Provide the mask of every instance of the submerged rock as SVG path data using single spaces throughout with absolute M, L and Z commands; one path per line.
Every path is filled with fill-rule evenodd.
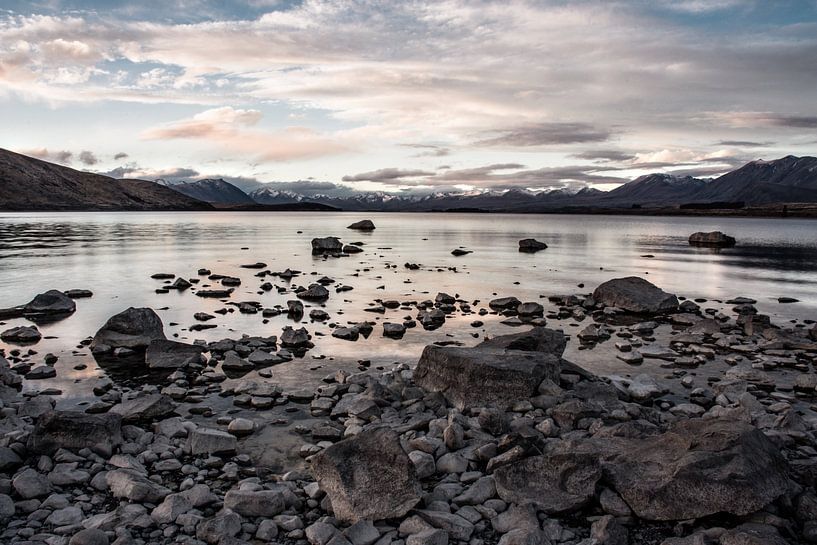
M 117 348 L 146 349 L 153 340 L 165 339 L 162 322 L 159 316 L 150 308 L 137 308 L 131 307 L 126 310 L 110 318 L 95 335 L 91 344 L 91 351 L 99 353 L 108 352 Z
M 366 519 L 377 520 L 403 516 L 420 501 L 420 486 L 415 474 L 414 466 L 401 446 L 399 436 L 392 430 L 385 428 L 377 428 L 361 432 L 356 436 L 332 445 L 312 458 L 311 469 L 322 490 L 328 495 L 335 515 L 339 520 L 351 523 Z
M 736 239 L 719 231 L 714 231 L 712 232 L 697 232 L 690 235 L 688 241 L 690 245 L 701 246 L 728 247 L 734 246 L 736 243 Z
M 519 241 L 519 252 L 532 253 L 537 252 L 548 248 L 547 244 L 532 238 L 524 239 Z
M 593 294 L 594 300 L 608 307 L 616 307 L 628 312 L 646 314 L 655 314 L 675 311 L 678 307 L 678 300 L 675 295 L 665 292 L 651 283 L 639 277 L 626 277 L 607 281 L 597 287 Z

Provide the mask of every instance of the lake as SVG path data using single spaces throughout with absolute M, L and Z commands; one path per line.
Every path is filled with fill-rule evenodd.
M 67 319 L 39 327 L 45 338 L 33 348 L 41 354 L 58 354 L 58 377 L 46 382 L 63 390 L 64 403 L 91 398 L 84 380 L 104 374 L 79 342 L 95 333 L 108 318 L 130 306 L 149 306 L 160 312 L 167 334 L 182 340 L 235 338 L 241 335 L 279 335 L 284 326 L 293 322 L 283 315 L 264 321 L 260 314 L 229 313 L 214 320 L 218 328 L 197 332 L 188 331 L 195 312 L 212 312 L 225 306 L 221 301 L 196 297 L 191 291 L 156 294 L 164 281 L 150 278 L 153 273 L 165 272 L 196 279 L 199 267 L 243 279 L 229 301 L 256 301 L 269 308 L 294 298 L 291 286 L 307 286 L 325 274 L 353 290 L 332 295 L 323 307 L 332 317 L 327 323 L 305 323 L 317 345 L 305 358 L 275 368 L 274 380 L 293 386 L 319 380 L 335 367 L 369 359 L 374 367 L 399 362 L 414 363 L 425 344 L 442 340 L 474 344 L 476 337 L 514 331 L 500 322 L 501 316 L 456 315 L 437 331 L 410 329 L 402 340 L 384 339 L 378 326 L 370 337 L 353 343 L 332 338 L 329 323 L 366 320 L 399 322 L 417 312 L 397 309 L 379 315 L 363 310 L 376 300 L 423 301 L 443 291 L 485 308 L 492 297 L 513 295 L 524 301 L 539 301 L 548 309 L 547 295 L 590 292 L 600 283 L 614 277 L 638 275 L 677 295 L 710 300 L 708 305 L 728 309 L 718 301 L 742 295 L 758 299 L 758 309 L 778 321 L 817 319 L 817 221 L 796 219 L 401 213 L 172 212 L 165 213 L 0 213 L 0 307 L 27 303 L 35 294 L 51 289 L 85 288 L 94 291 L 94 298 L 77 300 L 77 312 Z M 365 252 L 348 257 L 327 259 L 310 255 L 311 238 L 338 235 L 345 243 L 361 241 Z M 691 232 L 720 230 L 737 238 L 737 247 L 719 250 L 689 247 L 686 239 Z M 255 278 L 257 271 L 240 265 L 263 261 L 272 272 L 293 268 L 304 272 L 289 283 L 277 277 Z M 616 372 L 622 364 L 579 357 L 572 341 L 567 353 L 599 372 Z M 545 241 L 550 248 L 535 254 L 518 253 L 518 239 L 530 237 Z M 345 226 L 364 218 L 372 219 L 378 228 L 372 232 L 350 231 Z M 268 280 L 289 292 L 262 292 L 258 286 Z M 450 251 L 461 246 L 472 253 L 456 258 Z M 578 323 L 556 324 L 572 334 Z M 780 296 L 798 299 L 796 304 L 777 303 Z M 6 321 L 4 328 L 28 323 L 21 319 Z M 486 323 L 477 329 L 469 324 L 477 318 Z M 408 270 L 406 263 L 421 264 L 420 270 Z M 39 387 L 35 381 L 26 381 L 26 388 Z M 214 283 L 201 276 L 201 285 Z M 88 367 L 74 370 L 79 361 Z

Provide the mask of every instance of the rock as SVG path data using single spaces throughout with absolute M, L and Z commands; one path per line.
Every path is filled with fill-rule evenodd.
M 448 535 L 446 531 L 435 529 L 427 529 L 415 534 L 409 536 L 406 541 L 406 545 L 448 545 L 449 541 Z
M 482 342 L 477 346 L 515 350 L 541 352 L 558 356 L 562 356 L 567 344 L 567 340 L 564 334 L 560 331 L 555 330 L 542 327 L 535 327 L 528 331 L 493 337 Z
M 64 294 L 72 299 L 89 298 L 93 296 L 93 292 L 89 290 L 83 289 L 69 289 L 64 292 Z
M 542 250 L 547 249 L 547 244 L 532 238 L 524 239 L 519 241 L 519 252 L 533 253 Z
M 253 491 L 247 490 L 233 489 L 228 491 L 224 498 L 224 507 L 242 516 L 253 517 L 272 517 L 284 511 L 286 506 L 282 493 L 277 491 L 269 490 L 261 490 Z
M 33 300 L 23 307 L 23 314 L 28 317 L 55 317 L 61 315 L 66 315 L 74 313 L 76 309 L 76 303 L 63 292 L 56 290 L 50 290 L 44 293 L 36 295 Z
M 282 346 L 287 347 L 297 348 L 305 346 L 309 343 L 309 332 L 304 328 L 294 329 L 290 326 L 287 326 L 283 329 L 280 341 Z
M 332 445 L 312 458 L 311 469 L 322 490 L 328 495 L 335 515 L 340 521 L 353 522 L 364 519 L 377 520 L 404 516 L 420 499 L 420 487 L 415 475 L 414 467 L 400 444 L 399 436 L 393 431 L 385 427 L 366 430 L 355 436 Z
M 296 297 L 308 301 L 324 301 L 329 298 L 329 291 L 323 286 L 319 284 L 311 284 L 308 289 L 296 293 Z
M 252 434 L 255 429 L 255 424 L 252 420 L 244 418 L 236 418 L 229 423 L 228 428 L 228 432 L 238 437 L 244 436 Z
M 690 245 L 697 246 L 730 247 L 736 245 L 736 239 L 719 231 L 715 231 L 711 232 L 697 232 L 690 235 L 688 241 Z
M 338 533 L 335 527 L 326 523 L 318 521 L 312 524 L 306 528 L 305 533 L 308 540 L 311 545 L 325 545 Z
M 123 423 L 131 423 L 156 420 L 171 414 L 175 410 L 176 405 L 169 396 L 162 394 L 151 394 L 140 396 L 123 402 L 111 408 L 110 413 L 121 415 Z
M 183 494 L 178 493 L 167 495 L 164 499 L 151 513 L 151 518 L 158 524 L 169 524 L 175 522 L 179 515 L 186 513 L 193 509 L 193 503 Z
M 398 323 L 384 322 L 383 325 L 383 336 L 386 337 L 396 339 L 401 339 L 404 335 L 406 331 L 406 327 L 402 324 Z
M 533 504 L 536 508 L 549 514 L 568 513 L 575 511 L 587 504 L 595 495 L 596 487 L 602 475 L 602 468 L 597 458 L 591 455 L 576 452 L 530 457 L 505 465 L 494 472 L 497 495 L 506 502 L 520 504 Z
M 137 308 L 132 307 L 110 318 L 95 335 L 90 346 L 93 352 L 107 352 L 117 348 L 146 349 L 153 340 L 166 338 L 163 329 L 163 325 L 159 316 L 151 308 Z
M 596 288 L 592 295 L 594 300 L 608 307 L 615 307 L 628 312 L 644 314 L 652 314 L 672 312 L 678 309 L 678 301 L 675 295 L 667 293 L 644 279 L 637 277 L 626 277 L 607 281 Z
M 121 416 L 113 414 L 92 415 L 77 411 L 49 411 L 38 417 L 34 429 L 28 438 L 27 447 L 31 452 L 45 454 L 52 454 L 59 449 L 64 448 L 77 450 L 88 448 L 104 456 L 110 456 L 114 447 L 122 444 L 121 423 Z
M 628 531 L 625 526 L 618 522 L 616 518 L 610 515 L 605 515 L 591 525 L 591 538 L 599 545 L 629 545 Z
M 426 510 L 419 510 L 415 512 L 424 520 L 436 528 L 442 529 L 446 532 L 453 538 L 459 541 L 467 542 L 470 538 L 474 530 L 474 525 L 467 520 L 455 514 L 440 511 Z
M 230 454 L 235 453 L 237 445 L 237 441 L 236 437 L 226 432 L 220 430 L 209 428 L 197 428 L 190 433 L 187 443 L 187 447 L 192 455 L 209 454 Z
M 725 532 L 721 535 L 719 541 L 720 545 L 786 545 L 790 542 L 781 537 L 779 533 L 775 527 L 769 525 L 753 523 L 746 523 Z
M 205 348 L 201 346 L 162 339 L 153 339 L 148 346 L 145 355 L 145 361 L 148 368 L 155 369 L 175 369 L 183 367 L 190 363 L 197 363 L 201 361 L 202 354 Z
M 223 511 L 212 518 L 203 521 L 198 524 L 196 528 L 196 537 L 212 545 L 236 543 L 228 539 L 240 533 L 242 528 L 241 522 L 241 518 L 238 514 L 227 511 Z
M 352 525 L 343 532 L 344 537 L 346 537 L 352 545 L 371 545 L 379 539 L 380 533 L 370 520 L 360 520 Z
M 534 302 L 526 302 L 519 305 L 516 310 L 518 315 L 522 317 L 527 317 L 542 316 L 544 313 L 544 308 L 541 304 Z
M 500 298 L 494 299 L 489 302 L 489 306 L 492 310 L 496 311 L 500 311 L 510 309 L 516 310 L 520 306 L 521 302 L 515 297 L 504 297 Z
M 788 467 L 777 446 L 756 428 L 740 421 L 724 419 L 689 419 L 680 422 L 664 434 L 627 441 L 616 447 L 617 453 L 605 460 L 605 476 L 638 517 L 650 520 L 681 520 L 704 517 L 718 513 L 729 513 L 740 516 L 759 510 L 785 493 L 790 485 L 787 475 Z
M 34 343 L 39 341 L 42 337 L 42 336 L 36 326 L 19 326 L 17 327 L 11 328 L 0 333 L 0 339 L 7 342 L 24 343 Z
M 224 360 L 221 365 L 222 370 L 230 372 L 234 372 L 238 373 L 251 371 L 255 368 L 254 364 L 238 356 L 235 352 L 228 352 L 226 355 Z
M 90 528 L 81 530 L 73 535 L 67 545 L 109 545 L 109 540 L 106 533 L 100 529 Z
M 451 255 L 452 255 L 456 257 L 467 255 L 474 252 L 472 252 L 472 251 L 459 248 L 455 248 L 457 249 L 452 250 Z
M 13 470 L 22 465 L 23 461 L 15 451 L 8 447 L 0 446 L 0 472 L 3 472 L 11 474 Z
M 347 227 L 348 229 L 357 230 L 370 231 L 376 228 L 374 224 L 371 220 L 366 219 L 356 222 L 352 224 Z
M 12 486 L 19 496 L 25 500 L 33 498 L 37 498 L 45 496 L 51 493 L 52 489 L 52 485 L 45 476 L 28 467 L 16 475 L 11 482 Z
M 664 392 L 664 388 L 660 386 L 654 378 L 646 374 L 638 374 L 627 386 L 627 391 L 633 399 L 640 401 L 645 401 L 658 396 Z
M 313 238 L 311 242 L 313 255 L 330 254 L 337 254 L 341 253 L 343 246 L 338 237 L 326 237 L 324 238 Z
M 26 379 L 33 380 L 38 380 L 56 377 L 57 373 L 55 368 L 47 365 L 40 365 L 33 368 L 25 375 Z
M 156 483 L 137 471 L 132 469 L 116 469 L 108 472 L 105 478 L 108 487 L 112 495 L 117 498 L 124 498 L 134 502 L 144 502 L 156 504 L 160 503 L 170 492 L 170 490 Z
M 530 398 L 544 378 L 558 382 L 560 371 L 560 359 L 551 354 L 479 346 L 472 348 L 428 346 L 424 349 L 414 373 L 416 384 L 432 392 L 441 392 L 450 403 L 458 408 L 496 406 L 500 408 L 509 408 L 519 400 Z
M 55 526 L 67 526 L 79 524 L 83 519 L 83 512 L 78 506 L 69 506 L 54 511 L 46 518 L 45 522 L 50 525 Z

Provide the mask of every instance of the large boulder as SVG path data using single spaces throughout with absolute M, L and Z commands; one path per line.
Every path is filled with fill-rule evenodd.
M 598 302 L 610 307 L 616 307 L 628 312 L 646 314 L 655 314 L 675 311 L 678 307 L 678 300 L 675 295 L 665 292 L 651 283 L 639 277 L 626 277 L 607 281 L 597 287 L 593 294 L 593 298 Z
M 122 444 L 121 423 L 121 417 L 116 414 L 109 414 L 93 415 L 77 411 L 49 411 L 39 416 L 34 429 L 27 439 L 27 448 L 32 452 L 42 454 L 52 454 L 59 449 L 64 448 L 77 450 L 87 448 L 106 456 L 110 456 L 114 447 Z
M 370 220 L 367 219 L 356 222 L 352 224 L 347 227 L 349 229 L 355 230 L 370 231 L 375 229 L 374 223 Z
M 639 518 L 651 520 L 685 520 L 723 513 L 744 516 L 761 509 L 787 492 L 790 488 L 787 463 L 774 443 L 755 427 L 741 421 L 724 419 L 691 419 L 678 423 L 666 433 L 649 437 L 626 441 L 605 462 L 605 476 Z
M 597 485 L 602 476 L 602 468 L 597 457 L 586 453 L 561 453 L 556 455 L 533 456 L 501 467 L 494 472 L 497 493 L 501 499 L 512 504 L 533 504 L 537 509 L 549 514 L 568 513 L 579 509 L 585 505 L 595 496 Z
M 166 338 L 163 329 L 163 325 L 159 316 L 151 308 L 137 308 L 132 307 L 110 318 L 95 335 L 91 344 L 91 351 L 98 353 L 107 352 L 117 348 L 146 349 L 153 340 Z
M 57 290 L 50 290 L 34 297 L 34 299 L 24 306 L 23 312 L 25 316 L 40 317 L 67 315 L 76 311 L 76 304 L 72 299 L 62 292 Z
M 175 369 L 183 367 L 190 363 L 195 363 L 200 362 L 202 355 L 205 348 L 201 346 L 173 341 L 164 339 L 155 339 L 150 342 L 147 348 L 145 355 L 145 362 L 148 368 L 155 369 Z
M 323 238 L 314 238 L 311 242 L 313 255 L 330 254 L 338 254 L 342 252 L 343 245 L 337 237 L 325 237 Z
M 400 444 L 400 439 L 395 431 L 385 428 L 377 428 L 364 431 L 353 437 L 332 445 L 312 458 L 311 469 L 322 490 L 328 495 L 335 517 L 344 522 L 353 523 L 363 519 L 377 520 L 403 516 L 420 501 L 421 489 L 412 463 Z
M 734 246 L 736 243 L 736 239 L 719 231 L 714 231 L 712 232 L 697 232 L 690 235 L 688 241 L 690 245 L 697 246 L 728 247 Z
M 558 356 L 562 356 L 566 347 L 567 340 L 563 332 L 543 327 L 535 327 L 527 331 L 494 337 L 481 342 L 479 346 L 486 347 L 538 352 L 542 352 Z
M 501 408 L 509 408 L 518 401 L 533 396 L 542 380 L 547 379 L 559 382 L 560 358 L 552 354 L 480 346 L 469 348 L 430 345 L 425 347 L 414 373 L 416 383 L 427 390 L 442 393 L 451 404 L 459 408 L 495 406 Z

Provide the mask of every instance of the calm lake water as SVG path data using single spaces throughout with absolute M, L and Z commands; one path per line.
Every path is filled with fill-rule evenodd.
M 687 218 L 466 214 L 250 213 L 0 213 L 0 307 L 22 304 L 46 289 L 86 288 L 94 292 L 93 298 L 77 300 L 78 311 L 68 319 L 39 327 L 46 338 L 32 348 L 60 355 L 56 384 L 69 395 L 82 393 L 81 380 L 103 373 L 94 364 L 79 372 L 73 364 L 93 359 L 76 344 L 93 334 L 112 315 L 130 306 L 150 306 L 160 313 L 168 334 L 183 340 L 235 338 L 241 335 L 278 335 L 290 321 L 283 315 L 264 323 L 260 314 L 246 315 L 235 312 L 216 318 L 217 329 L 189 333 L 195 312 L 212 312 L 225 306 L 217 300 L 198 298 L 191 291 L 156 294 L 163 281 L 149 278 L 153 273 L 166 272 L 193 279 L 201 267 L 243 279 L 230 301 L 257 301 L 266 306 L 285 305 L 293 293 L 259 292 L 260 284 L 268 280 L 281 287 L 304 286 L 326 274 L 354 290 L 332 294 L 324 308 L 336 323 L 364 320 L 399 321 L 416 311 L 390 310 L 383 316 L 363 311 L 375 299 L 422 301 L 444 291 L 485 306 L 492 297 L 513 295 L 522 300 L 546 303 L 546 295 L 590 292 L 600 283 L 614 277 L 640 275 L 670 292 L 691 298 L 721 300 L 742 295 L 757 298 L 760 310 L 771 315 L 776 322 L 817 318 L 817 221 L 790 219 Z M 512 332 L 495 317 L 486 316 L 483 329 L 470 328 L 476 315 L 455 317 L 438 331 L 409 330 L 403 340 L 384 339 L 378 326 L 370 338 L 354 343 L 332 339 L 329 325 L 305 322 L 317 345 L 304 359 L 281 368 L 276 379 L 296 385 L 307 379 L 326 375 L 331 362 L 370 360 L 376 365 L 400 361 L 414 363 L 424 344 L 442 339 L 474 343 L 473 335 Z M 363 241 L 364 253 L 337 259 L 314 258 L 309 251 L 312 237 L 339 236 L 345 242 Z M 719 229 L 738 238 L 738 247 L 718 251 L 691 247 L 686 243 L 689 233 Z M 256 271 L 239 266 L 260 261 L 270 270 L 298 269 L 305 273 L 288 283 L 278 278 L 255 278 Z M 519 254 L 517 240 L 529 237 L 545 241 L 550 248 L 536 254 Z M 370 233 L 350 231 L 345 226 L 364 217 L 372 219 L 378 228 Z M 460 246 L 474 253 L 456 258 L 450 252 Z M 799 303 L 779 304 L 777 297 L 795 297 Z M 412 272 L 403 266 L 408 262 L 421 264 L 422 269 Z M 23 324 L 24 320 L 8 320 L 3 328 Z

